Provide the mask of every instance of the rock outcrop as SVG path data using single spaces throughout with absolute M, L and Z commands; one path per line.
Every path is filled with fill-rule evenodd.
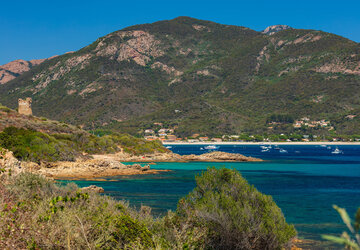
M 168 153 L 161 153 L 141 155 L 140 156 L 125 154 L 127 153 L 120 153 L 112 155 L 113 159 L 123 162 L 187 162 L 192 161 L 215 162 L 246 162 L 263 161 L 260 159 L 252 157 L 248 157 L 241 154 L 228 153 L 224 152 L 214 151 L 216 152 L 212 152 L 199 155 L 193 155 L 195 154 L 187 155 L 181 155 L 170 152 Z M 96 158 L 100 156 L 94 156 Z
M 101 187 L 99 187 L 95 185 L 89 185 L 91 186 L 81 188 L 82 191 L 88 192 L 103 193 L 104 193 L 104 189 Z
M 207 153 L 200 155 L 193 155 L 195 154 L 187 155 L 183 155 L 182 158 L 188 161 L 196 161 L 215 162 L 246 162 L 263 161 L 260 159 L 252 157 L 248 157 L 241 154 L 237 154 L 222 152 L 216 151 L 214 152 Z
M 41 163 L 39 167 L 35 172 L 43 175 L 49 177 L 56 179 L 90 179 L 102 177 L 122 175 L 152 174 L 156 174 L 165 170 L 151 170 L 149 166 L 142 166 L 138 164 L 130 165 L 126 165 L 119 162 L 119 161 L 107 158 L 102 159 L 79 160 L 75 162 L 64 162 L 66 161 L 53 162 Z
M 24 170 L 20 161 L 19 161 L 14 157 L 12 152 L 2 148 L 0 148 L 0 175 L 3 173 L 7 174 L 7 173 L 11 172 L 11 174 L 18 174 Z
M 27 61 L 19 59 L 0 66 L 0 84 L 3 84 L 30 70 L 33 67 L 45 61 L 47 59 L 40 59 Z
M 286 25 L 271 25 L 273 26 L 268 26 L 266 29 L 261 32 L 268 35 L 272 35 L 276 33 L 277 32 L 288 29 L 293 29 L 290 26 Z
M 32 162 L 21 162 L 14 157 L 12 152 L 5 149 L 0 148 L 0 175 L 4 173 L 7 174 L 10 172 L 14 175 L 24 172 L 29 172 L 39 174 L 43 176 L 55 179 L 90 179 L 102 177 L 121 175 L 153 174 L 157 174 L 168 170 L 152 170 L 149 165 L 143 166 L 139 164 L 127 165 L 123 164 L 118 161 L 107 158 L 101 159 L 79 160 L 75 162 L 66 162 L 62 161 L 56 162 L 43 162 L 39 164 Z M 92 188 L 93 191 L 100 191 Z

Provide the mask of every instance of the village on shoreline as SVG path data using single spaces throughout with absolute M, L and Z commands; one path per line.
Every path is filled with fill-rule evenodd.
M 168 145 L 360 145 L 360 142 L 345 142 L 341 141 L 331 142 L 327 141 L 299 142 L 246 142 L 233 141 L 221 142 L 208 141 L 196 142 L 189 142 L 183 141 L 169 142 L 163 141 L 163 145 L 167 146 Z

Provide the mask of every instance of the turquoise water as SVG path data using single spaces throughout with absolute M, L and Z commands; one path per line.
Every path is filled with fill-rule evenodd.
M 271 195 L 283 212 L 288 222 L 294 224 L 299 233 L 300 237 L 317 240 L 321 239 L 321 234 L 339 234 L 346 229 L 336 211 L 332 208 L 332 204 L 336 204 L 347 209 L 352 218 L 360 202 L 360 146 L 338 146 L 344 153 L 335 155 L 331 153 L 336 147 L 329 148 L 318 146 L 280 146 L 288 152 L 281 154 L 279 149 L 272 148 L 267 152 L 261 152 L 260 146 L 238 146 L 227 145 L 219 147 L 221 151 L 241 153 L 250 156 L 259 157 L 266 160 L 265 162 L 235 163 L 206 163 L 202 162 L 184 163 L 159 163 L 150 166 L 154 169 L 169 169 L 173 171 L 154 175 L 122 176 L 108 178 L 111 182 L 95 181 L 77 181 L 77 185 L 84 186 L 92 184 L 104 187 L 106 194 L 118 199 L 124 199 L 129 201 L 131 205 L 140 206 L 141 204 L 151 206 L 154 214 L 161 215 L 169 209 L 175 210 L 177 201 L 195 187 L 194 176 L 205 170 L 209 166 L 235 168 L 252 184 L 260 191 L 266 194 Z M 184 154 L 194 153 L 198 154 L 206 152 L 206 150 L 200 150 L 201 146 L 173 146 L 171 150 L 177 153 Z

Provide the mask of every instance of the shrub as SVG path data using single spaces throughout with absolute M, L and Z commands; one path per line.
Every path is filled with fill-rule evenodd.
M 197 186 L 188 196 L 180 200 L 176 212 L 169 211 L 167 215 L 162 218 L 154 219 L 150 214 L 151 209 L 143 206 L 140 211 L 130 208 L 127 203 L 93 193 L 85 193 L 72 183 L 65 186 L 61 186 L 41 176 L 29 173 L 25 173 L 14 176 L 6 176 L 7 180 L 0 182 L 0 236 L 0 249 L 81 249 L 85 248 L 94 249 L 281 249 L 295 234 L 294 228 L 286 223 L 281 211 L 272 200 L 270 196 L 263 195 L 250 185 L 234 170 L 211 168 L 196 178 Z
M 224 168 L 218 170 L 210 167 L 207 171 L 196 177 L 197 187 L 187 196 L 179 201 L 175 219 L 180 227 L 185 226 L 192 231 L 204 229 L 208 231 L 204 236 L 203 240 L 205 248 L 224 249 L 279 249 L 286 245 L 296 234 L 294 227 L 287 224 L 283 215 L 280 209 L 272 199 L 272 197 L 260 193 L 243 178 L 237 171 Z
M 153 236 L 145 224 L 139 220 L 140 214 L 130 208 L 126 203 L 92 193 L 84 193 L 73 183 L 66 186 L 60 186 L 40 176 L 29 173 L 8 177 L 8 184 L 0 183 L 0 229 L 0 249 L 26 248 L 39 249 L 83 249 L 84 247 L 92 249 L 123 249 L 144 248 L 148 249 L 154 247 Z
M 125 152 L 128 152 L 132 154 L 141 154 L 159 152 L 165 152 L 167 149 L 163 147 L 160 142 L 149 142 L 142 139 L 136 138 L 126 134 L 118 134 L 106 135 L 99 137 L 85 132 L 72 134 L 54 134 L 50 135 L 36 131 L 13 127 L 7 127 L 0 134 L 0 147 L 3 147 L 13 152 L 15 157 L 21 160 L 38 162 L 43 161 L 57 161 L 61 160 L 68 161 L 73 161 L 76 157 L 81 156 L 81 153 L 85 152 L 89 154 L 108 153 L 114 153 L 119 151 L 119 146 L 123 148 Z

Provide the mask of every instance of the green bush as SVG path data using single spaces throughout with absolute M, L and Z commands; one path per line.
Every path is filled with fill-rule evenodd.
M 0 182 L 0 229 L 0 249 L 23 249 L 27 248 L 38 249 L 83 249 L 84 247 L 92 249 L 132 249 L 136 248 L 147 249 L 154 248 L 153 235 L 145 224 L 139 220 L 139 213 L 129 208 L 127 203 L 116 201 L 106 196 L 102 196 L 92 193 L 84 193 L 73 183 L 61 187 L 52 181 L 40 176 L 29 173 L 16 175 L 8 178 L 6 186 Z
M 119 151 L 119 147 L 123 148 L 125 152 L 132 154 L 141 154 L 159 152 L 165 152 L 166 150 L 160 142 L 155 141 L 149 142 L 139 138 L 136 138 L 126 134 L 116 134 L 100 136 L 96 136 L 85 132 L 73 134 L 54 134 L 50 135 L 36 131 L 13 127 L 4 128 L 4 131 L 0 133 L 0 146 L 13 152 L 15 157 L 21 160 L 37 162 L 44 161 L 57 161 L 61 160 L 66 161 L 72 161 L 84 152 L 89 154 L 112 153 Z
M 280 209 L 272 199 L 272 197 L 260 193 L 243 178 L 237 171 L 224 168 L 220 169 L 210 168 L 207 171 L 196 177 L 197 186 L 188 196 L 180 200 L 178 204 L 176 220 L 180 227 L 185 226 L 192 230 L 196 230 L 206 229 L 207 231 L 203 238 L 205 248 L 224 249 L 280 249 L 288 244 L 291 239 L 296 236 L 296 232 L 293 226 L 287 224 L 283 215 Z
M 85 248 L 94 249 L 282 249 L 296 233 L 293 227 L 287 224 L 280 210 L 272 200 L 270 196 L 263 195 L 250 185 L 234 170 L 211 168 L 196 178 L 197 186 L 188 196 L 180 200 L 176 212 L 170 212 L 162 218 L 155 218 L 151 216 L 149 207 L 143 207 L 138 211 L 129 207 L 127 203 L 120 201 L 116 201 L 110 197 L 81 191 L 73 182 L 65 186 L 56 183 L 41 176 L 29 173 L 23 173 L 16 176 L 5 176 L 0 183 L 0 249 L 81 249 Z

